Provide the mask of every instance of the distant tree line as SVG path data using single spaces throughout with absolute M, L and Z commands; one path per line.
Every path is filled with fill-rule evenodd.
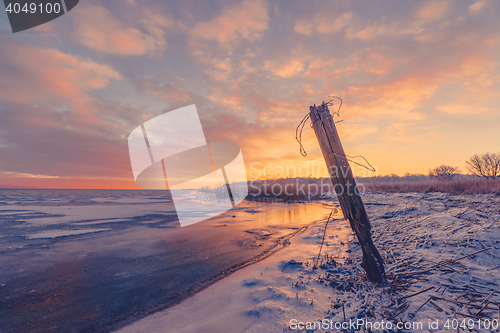
M 481 155 L 476 154 L 472 156 L 465 162 L 467 170 L 473 175 L 490 179 L 495 179 L 500 178 L 500 154 L 496 153 L 486 153 Z M 442 165 L 428 171 L 429 177 L 441 180 L 451 180 L 461 173 L 460 169 L 457 167 L 446 165 Z

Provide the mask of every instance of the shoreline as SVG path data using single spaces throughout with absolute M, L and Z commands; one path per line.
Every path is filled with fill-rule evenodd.
M 319 219 L 311 222 L 305 226 L 296 228 L 288 227 L 288 229 L 297 229 L 293 232 L 285 235 L 274 240 L 274 244 L 263 252 L 254 257 L 234 265 L 207 278 L 180 295 L 176 299 L 162 305 L 162 306 L 143 313 L 140 317 L 131 318 L 127 320 L 121 320 L 116 325 L 112 325 L 110 332 L 117 332 L 128 327 L 141 320 L 150 316 L 154 316 L 158 312 L 166 311 L 197 295 L 218 282 L 245 268 L 258 263 L 268 258 L 289 246 L 294 237 L 304 233 L 311 227 L 326 221 L 326 219 Z M 271 202 L 281 204 L 306 204 L 309 202 Z M 330 207 L 339 214 L 341 208 L 335 205 Z M 326 200 L 314 200 L 314 202 L 320 202 Z
M 119 333 L 164 332 L 166 327 L 178 333 L 202 332 L 289 332 L 304 331 L 291 328 L 291 319 L 304 323 L 323 322 L 340 323 L 361 318 L 368 322 L 389 321 L 394 324 L 412 322 L 425 324 L 429 320 L 439 320 L 442 326 L 423 331 L 440 332 L 447 318 L 464 318 L 481 310 L 481 319 L 496 318 L 500 304 L 500 287 L 496 278 L 500 261 L 500 197 L 493 195 L 457 196 L 436 193 L 426 194 L 384 194 L 369 195 L 367 209 L 373 225 L 374 241 L 384 260 L 389 280 L 389 285 L 379 286 L 368 282 L 361 267 L 361 250 L 346 220 L 335 219 L 329 226 L 319 268 L 312 268 L 324 230 L 324 223 L 314 223 L 303 233 L 292 239 L 290 246 L 219 281 L 178 305 L 145 318 L 119 331 Z M 464 297 L 458 305 L 450 301 L 459 296 Z M 324 329 L 310 328 L 309 332 L 324 332 Z M 347 330 L 347 332 L 367 331 L 362 326 L 361 330 Z M 482 332 L 476 328 L 472 332 Z
M 173 307 L 194 296 L 205 289 L 229 276 L 234 273 L 239 271 L 244 268 L 257 263 L 271 256 L 275 253 L 290 245 L 289 240 L 295 236 L 304 232 L 311 226 L 305 226 L 292 233 L 282 237 L 275 242 L 275 244 L 260 254 L 243 262 L 234 265 L 225 270 L 211 276 L 207 278 L 180 295 L 170 302 L 152 310 L 145 312 L 138 318 L 121 321 L 116 325 L 112 325 L 110 332 L 115 332 L 132 324 L 137 321 L 161 311 L 163 311 Z M 321 221 L 311 222 L 311 225 L 319 222 Z
M 256 310 L 242 311 L 243 315 L 237 312 L 242 308 L 240 301 L 246 304 L 246 300 L 237 296 L 247 288 L 261 287 L 267 290 L 265 276 L 266 271 L 275 271 L 278 276 L 283 272 L 287 273 L 296 269 L 296 265 L 302 266 L 302 262 L 312 249 L 315 257 L 319 248 L 316 244 L 316 240 L 321 238 L 326 219 L 313 222 L 303 231 L 290 238 L 291 243 L 261 260 L 236 271 L 213 284 L 182 302 L 174 306 L 151 315 L 129 325 L 121 328 L 113 332 L 122 333 L 132 333 L 147 332 L 164 333 L 167 326 L 172 331 L 185 333 L 196 332 L 214 333 L 219 332 L 243 332 L 237 328 L 242 323 L 249 324 L 260 316 Z M 338 251 L 341 254 L 349 256 L 348 240 L 352 238 L 349 223 L 337 214 L 332 219 L 329 226 L 329 235 L 340 227 L 343 231 L 342 241 L 345 251 Z M 250 330 L 247 332 L 270 332 L 267 327 L 256 330 Z M 289 257 L 290 253 L 294 253 L 294 260 L 282 260 Z M 196 318 L 195 323 L 190 323 L 188 318 Z M 208 326 L 202 322 L 214 323 L 214 326 Z M 304 264 L 304 267 L 309 267 L 313 264 Z M 269 289 L 275 288 L 270 284 Z M 224 318 L 229 319 L 226 323 Z

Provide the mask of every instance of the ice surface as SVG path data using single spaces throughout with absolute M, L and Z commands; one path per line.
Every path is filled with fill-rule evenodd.
M 152 307 L 164 306 L 173 300 L 186 297 L 201 284 L 208 283 L 228 269 L 255 258 L 276 244 L 281 244 L 282 238 L 315 221 L 324 218 L 329 212 L 329 206 L 322 203 L 298 204 L 274 204 L 246 202 L 225 214 L 181 229 L 168 196 L 161 191 L 81 191 L 23 190 L 19 191 L 0 191 L 0 211 L 6 213 L 0 217 L 0 284 L 0 299 L 4 305 L 0 309 L 0 326 L 2 331 L 109 331 L 117 322 L 117 318 L 133 318 L 138 311 L 143 313 Z M 201 202 L 217 206 L 217 199 L 208 194 L 186 189 L 182 194 L 186 199 L 186 208 Z M 37 319 L 25 321 L 26 316 Z M 199 214 L 193 209 L 190 214 Z
M 87 221 L 87 225 L 100 223 L 94 220 L 110 220 L 124 219 L 149 214 L 170 214 L 175 213 L 176 209 L 169 199 L 147 196 L 138 196 L 134 197 L 89 197 L 87 204 L 72 205 L 68 203 L 61 205 L 49 205 L 46 200 L 23 200 L 27 203 L 16 202 L 8 205 L 0 205 L 0 215 L 18 215 L 39 214 L 39 216 L 23 220 L 27 224 L 35 226 L 42 226 L 62 224 L 70 222 L 82 222 Z M 175 195 L 179 197 L 177 205 L 182 207 L 183 216 L 187 219 L 207 219 L 227 209 L 226 204 L 212 195 L 195 190 L 177 190 Z M 204 204 L 204 210 L 199 210 L 200 203 Z M 49 215 L 48 217 L 42 215 Z
M 62 237 L 66 236 L 79 235 L 83 234 L 99 232 L 113 230 L 111 229 L 86 229 L 82 230 L 53 230 L 30 234 L 25 237 L 29 239 L 51 238 Z

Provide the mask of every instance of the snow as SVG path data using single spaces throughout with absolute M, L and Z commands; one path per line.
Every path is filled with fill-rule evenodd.
M 110 229 L 85 229 L 83 230 L 53 230 L 30 234 L 25 237 L 28 239 L 53 238 L 60 237 L 76 235 L 80 235 L 84 234 L 93 233 L 112 230 Z
M 261 261 L 236 272 L 177 305 L 144 318 L 118 331 L 122 333 L 143 332 L 294 332 L 291 320 L 295 318 L 299 322 L 323 322 L 338 323 L 360 320 L 375 322 L 389 321 L 395 325 L 399 322 L 422 323 L 422 329 L 409 329 L 410 332 L 449 332 L 458 330 L 444 327 L 446 320 L 476 318 L 475 326 L 464 331 L 485 332 L 484 328 L 480 329 L 477 320 L 499 319 L 500 309 L 499 267 L 500 263 L 500 197 L 492 195 L 454 196 L 439 193 L 425 194 L 394 194 L 376 193 L 363 196 L 371 220 L 373 239 L 384 261 L 389 284 L 377 285 L 367 281 L 360 266 L 361 250 L 348 224 L 337 211 L 337 218 L 328 225 L 319 268 L 313 269 L 323 234 L 325 221 L 314 224 L 303 233 L 293 237 L 289 246 Z M 306 332 L 342 331 L 333 329 L 326 330 L 317 327 Z M 366 331 L 361 325 L 358 330 L 346 329 L 345 332 Z M 438 322 L 437 328 L 429 326 L 429 320 Z

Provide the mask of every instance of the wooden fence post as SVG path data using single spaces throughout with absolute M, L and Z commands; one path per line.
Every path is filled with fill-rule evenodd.
M 331 181 L 338 198 L 344 216 L 349 220 L 351 227 L 355 233 L 362 249 L 363 255 L 362 267 L 366 272 L 368 279 L 373 282 L 380 283 L 386 283 L 386 276 L 382 259 L 372 240 L 370 231 L 371 227 L 365 208 L 358 190 L 349 164 L 344 151 L 332 116 L 328 108 L 328 104 L 324 102 L 320 105 L 310 106 L 310 116 L 311 122 L 322 151 L 330 176 Z

